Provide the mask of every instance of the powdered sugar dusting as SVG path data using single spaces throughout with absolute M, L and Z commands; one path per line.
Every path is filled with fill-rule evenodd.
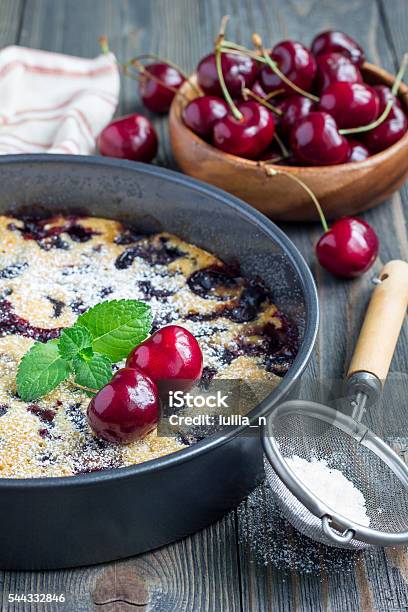
M 366 503 L 363 493 L 339 470 L 334 468 L 329 467 L 327 460 L 314 458 L 309 461 L 294 454 L 293 456 L 285 459 L 285 461 L 302 483 L 324 503 L 335 512 L 360 525 L 366 526 L 370 526 L 370 519 L 367 514 Z

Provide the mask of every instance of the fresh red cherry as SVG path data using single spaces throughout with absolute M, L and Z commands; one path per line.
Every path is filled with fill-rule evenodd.
M 298 120 L 308 115 L 313 110 L 314 102 L 308 98 L 304 96 L 296 94 L 293 94 L 282 101 L 279 105 L 280 110 L 284 113 L 279 122 L 279 130 L 285 137 L 289 135 L 293 127 Z
M 110 382 L 97 393 L 88 406 L 87 414 L 89 424 L 96 435 L 111 442 L 129 443 L 142 438 L 154 428 L 158 420 L 159 399 L 157 385 L 143 372 L 134 368 L 124 368 L 117 371 Z
M 379 244 L 377 236 L 373 229 L 363 220 L 353 217 L 346 217 L 334 223 L 332 227 L 322 235 L 316 246 L 316 255 L 321 265 L 336 276 L 351 278 L 359 276 L 371 267 L 377 257 Z
M 175 325 L 169 325 L 159 330 L 135 348 L 128 356 L 126 364 L 128 368 L 139 368 L 157 383 L 161 394 L 166 394 L 170 390 L 189 390 L 200 377 L 202 372 L 203 360 L 202 352 L 196 338 L 185 328 Z
M 311 112 L 309 115 L 299 120 L 295 125 L 292 131 L 290 140 L 292 151 L 296 159 L 304 164 L 313 165 L 330 165 L 343 163 L 347 161 L 349 154 L 349 145 L 346 139 L 339 133 L 336 122 L 332 116 L 327 113 L 321 112 Z
M 218 97 L 205 95 L 194 99 L 183 109 L 183 119 L 185 124 L 194 132 L 204 138 L 209 138 L 212 133 L 212 129 L 215 123 L 227 115 L 229 110 L 228 106 L 224 100 Z
M 342 82 L 359 83 L 363 82 L 362 76 L 357 66 L 350 61 L 351 60 L 339 53 L 327 53 L 318 56 L 316 59 L 317 69 L 317 75 L 316 80 L 319 91 L 322 91 L 332 83 L 339 81 Z
M 139 84 L 139 92 L 144 105 L 149 109 L 157 113 L 167 113 L 169 109 L 176 92 L 173 90 L 177 90 L 185 80 L 181 73 L 175 68 L 163 62 L 149 64 L 144 66 L 144 70 L 141 76 L 141 80 Z M 149 74 L 156 78 L 149 78 Z
M 367 125 L 374 121 L 378 117 L 380 105 L 378 95 L 374 88 L 362 83 L 338 82 L 334 82 L 327 86 L 322 93 L 319 103 L 319 110 L 327 112 L 334 117 L 339 128 L 352 128 Z
M 149 162 L 154 158 L 157 152 L 158 145 L 158 141 L 156 133 L 150 121 L 145 117 L 139 114 L 131 114 L 115 120 L 103 129 L 98 138 L 97 143 L 100 154 L 104 156 L 114 157 L 128 159 L 136 161 Z
M 222 71 L 226 86 L 230 94 L 233 98 L 240 97 L 243 87 L 251 88 L 256 78 L 258 70 L 257 63 L 251 58 L 245 55 L 241 55 L 230 53 L 222 53 L 221 60 Z M 197 70 L 197 80 L 201 88 L 206 94 L 216 96 L 223 97 L 223 93 L 219 82 L 215 56 L 214 52 L 203 58 L 198 65 Z
M 386 119 L 375 128 L 366 132 L 360 134 L 360 137 L 371 153 L 377 153 L 389 147 L 402 138 L 407 131 L 408 123 L 407 117 L 403 110 L 398 106 L 393 106 L 390 111 Z
M 309 91 L 311 87 L 316 74 L 316 63 L 314 57 L 302 44 L 288 40 L 275 45 L 270 54 L 271 59 L 276 62 L 281 72 L 293 83 L 305 91 Z M 273 72 L 269 66 L 264 65 L 261 70 L 259 76 L 260 83 L 265 92 L 269 93 L 278 89 L 284 89 L 284 92 L 293 93 L 293 89 L 283 81 L 278 75 Z
M 236 119 L 231 113 L 222 119 L 215 123 L 213 131 L 213 144 L 218 148 L 228 153 L 239 156 L 251 159 L 256 159 L 268 146 L 271 142 L 274 135 L 275 129 L 274 120 L 270 111 L 260 104 L 254 101 L 238 103 L 237 107 L 244 117 L 240 120 Z
M 398 97 L 393 94 L 390 88 L 384 85 L 375 85 L 373 88 L 376 92 L 379 98 L 379 115 L 384 111 L 387 104 L 390 100 L 393 104 L 393 106 L 401 107 Z
M 267 95 L 260 83 L 259 80 L 256 80 L 253 85 L 252 84 L 251 90 L 254 94 L 261 98 L 265 98 Z
M 327 53 L 336 52 L 346 56 L 356 65 L 361 66 L 365 60 L 365 55 L 361 46 L 352 38 L 346 34 L 340 31 L 329 30 L 318 34 L 314 39 L 311 46 L 311 50 L 315 57 Z
M 369 157 L 370 153 L 368 149 L 361 143 L 355 140 L 349 139 L 348 142 L 349 142 L 350 150 L 348 160 L 350 162 L 358 162 L 363 161 Z

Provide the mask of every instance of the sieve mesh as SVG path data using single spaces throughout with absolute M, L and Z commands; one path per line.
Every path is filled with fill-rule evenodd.
M 283 411 L 273 422 L 273 433 L 283 459 L 296 455 L 308 461 L 315 459 L 326 461 L 329 467 L 339 470 L 363 493 L 370 522 L 369 528 L 391 534 L 408 532 L 408 493 L 403 484 L 393 471 L 374 451 L 367 448 L 337 427 L 311 415 Z M 295 527 L 310 537 L 327 544 L 333 544 L 322 531 L 320 518 L 313 515 L 288 489 L 266 460 L 265 468 L 269 483 L 277 497 L 277 501 L 284 515 Z M 368 547 L 366 543 L 353 540 L 346 547 L 351 548 L 359 548 Z M 316 490 L 310 489 L 314 496 L 319 497 L 318 486 Z M 332 508 L 333 512 L 338 513 L 337 508 Z M 319 499 L 325 504 L 325 499 Z
M 265 458 L 265 472 L 270 486 L 275 496 L 276 502 L 285 518 L 300 532 L 312 539 L 327 545 L 341 548 L 354 549 L 363 549 L 369 546 L 365 543 L 353 539 L 347 544 L 337 544 L 327 537 L 322 530 L 321 519 L 312 514 L 291 492 L 284 484 L 272 467 L 269 462 Z

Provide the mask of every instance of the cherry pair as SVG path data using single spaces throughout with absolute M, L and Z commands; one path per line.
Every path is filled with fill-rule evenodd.
M 201 375 L 203 360 L 201 349 L 195 337 L 185 328 L 174 325 L 169 325 L 156 332 L 146 340 L 132 350 L 127 359 L 125 368 L 120 369 L 108 384 L 99 391 L 91 401 L 88 408 L 88 421 L 95 434 L 109 441 L 127 443 L 142 438 L 154 428 L 158 420 L 160 397 L 163 401 L 170 390 L 188 390 Z

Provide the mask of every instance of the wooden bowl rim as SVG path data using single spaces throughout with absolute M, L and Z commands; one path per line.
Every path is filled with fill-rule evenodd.
M 370 156 L 366 160 L 333 165 L 311 166 L 288 166 L 269 163 L 267 166 L 289 172 L 306 175 L 315 174 L 318 169 L 320 174 L 330 174 L 334 171 L 343 172 L 348 172 L 360 169 L 372 168 L 391 158 L 399 151 L 408 146 L 408 130 L 402 138 L 386 149 Z M 202 148 L 206 149 L 214 158 L 240 166 L 258 170 L 263 173 L 264 169 L 259 160 L 251 160 L 223 152 L 201 138 L 185 125 L 181 115 L 183 109 L 186 104 L 182 95 L 176 94 L 171 105 L 169 118 L 170 122 L 176 124 L 178 129 L 183 130 L 195 142 Z M 392 86 L 395 77 L 385 69 L 369 62 L 364 62 L 362 70 L 376 77 L 388 86 Z M 403 82 L 399 85 L 398 96 L 403 103 L 404 111 L 408 116 L 408 86 Z M 190 75 L 188 80 L 197 84 L 195 72 Z M 179 90 L 181 94 L 189 85 L 186 81 Z

